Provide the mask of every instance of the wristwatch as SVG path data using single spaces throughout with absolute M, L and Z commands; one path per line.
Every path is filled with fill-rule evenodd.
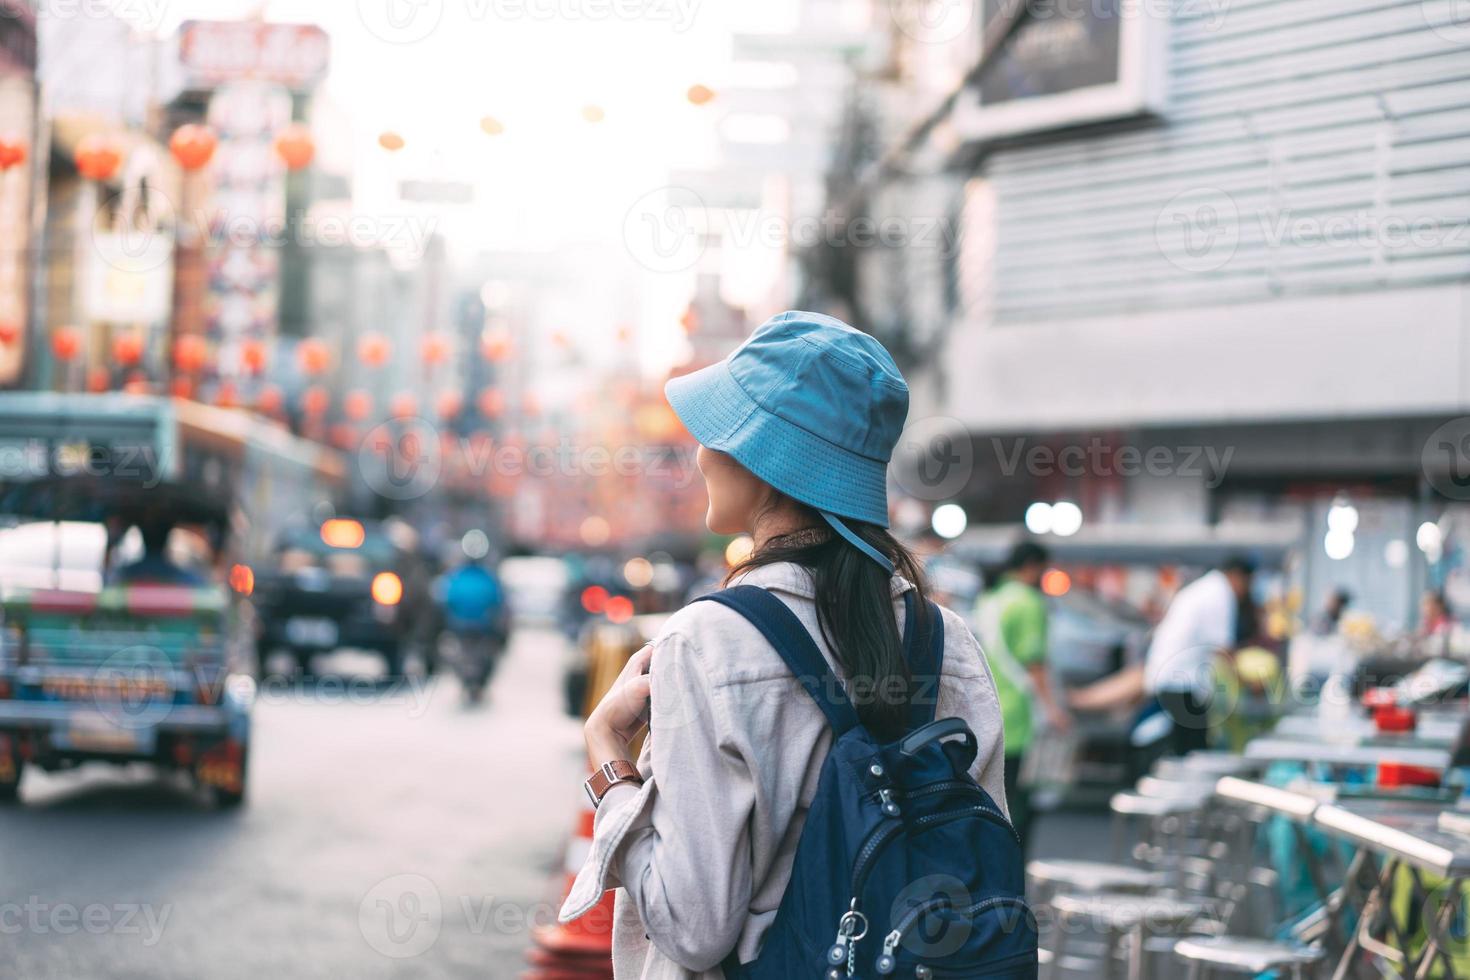
M 629 783 L 641 786 L 644 780 L 634 765 L 630 762 L 620 759 L 605 764 L 594 771 L 591 777 L 584 782 L 584 788 L 595 810 L 611 787 L 619 783 Z

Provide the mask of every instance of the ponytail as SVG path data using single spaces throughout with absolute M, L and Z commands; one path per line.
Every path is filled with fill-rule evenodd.
M 883 568 L 846 541 L 825 528 L 814 528 L 776 537 L 731 570 L 726 581 L 754 568 L 787 561 L 807 568 L 813 575 L 819 629 L 846 676 L 848 693 L 862 724 L 878 738 L 897 738 L 907 730 L 910 700 L 915 695 L 895 614 L 889 575 Z M 893 561 L 897 573 L 912 583 L 917 593 L 914 608 L 920 626 L 929 613 L 927 584 L 920 561 L 886 530 L 874 524 L 846 520 L 849 527 L 866 542 Z

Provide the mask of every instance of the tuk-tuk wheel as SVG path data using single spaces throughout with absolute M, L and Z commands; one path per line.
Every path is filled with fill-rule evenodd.
M 213 787 L 211 792 L 212 798 L 211 802 L 215 808 L 225 810 L 238 808 L 244 803 L 245 795 L 243 789 L 239 792 L 232 792 Z

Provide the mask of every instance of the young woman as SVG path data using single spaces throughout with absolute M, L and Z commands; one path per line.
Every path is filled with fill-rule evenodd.
M 801 828 L 832 738 L 823 714 L 754 625 L 721 604 L 697 601 L 674 615 L 653 643 L 639 652 L 585 724 L 586 745 L 595 774 L 587 789 L 598 804 L 592 848 L 561 913 L 570 920 L 594 907 L 605 889 L 619 887 L 613 949 L 615 977 L 666 980 L 723 976 L 719 964 L 733 952 L 742 963 L 754 960 L 786 889 Z M 887 531 L 886 467 L 907 415 L 908 389 L 887 351 L 873 338 L 820 314 L 788 312 L 769 320 L 723 362 L 669 382 L 665 394 L 699 443 L 698 464 L 709 491 L 708 527 L 718 534 L 750 533 L 756 548 L 727 581 L 767 588 L 795 613 L 830 662 L 868 731 L 889 739 L 903 735 L 911 694 L 901 640 L 906 591 L 926 592 L 920 564 Z M 962 717 L 977 736 L 979 749 L 971 774 L 1004 807 L 1002 727 L 994 684 L 978 644 L 958 616 L 943 609 L 944 654 L 936 717 Z M 650 732 L 635 767 L 628 745 L 647 722 Z

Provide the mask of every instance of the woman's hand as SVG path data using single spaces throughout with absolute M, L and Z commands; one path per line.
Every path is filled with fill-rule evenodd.
M 652 646 L 648 645 L 636 652 L 630 659 L 614 683 L 595 708 L 584 725 L 584 734 L 590 763 L 595 767 L 620 759 L 632 762 L 629 744 L 647 724 L 650 694 L 650 678 L 648 672 L 653 652 Z

